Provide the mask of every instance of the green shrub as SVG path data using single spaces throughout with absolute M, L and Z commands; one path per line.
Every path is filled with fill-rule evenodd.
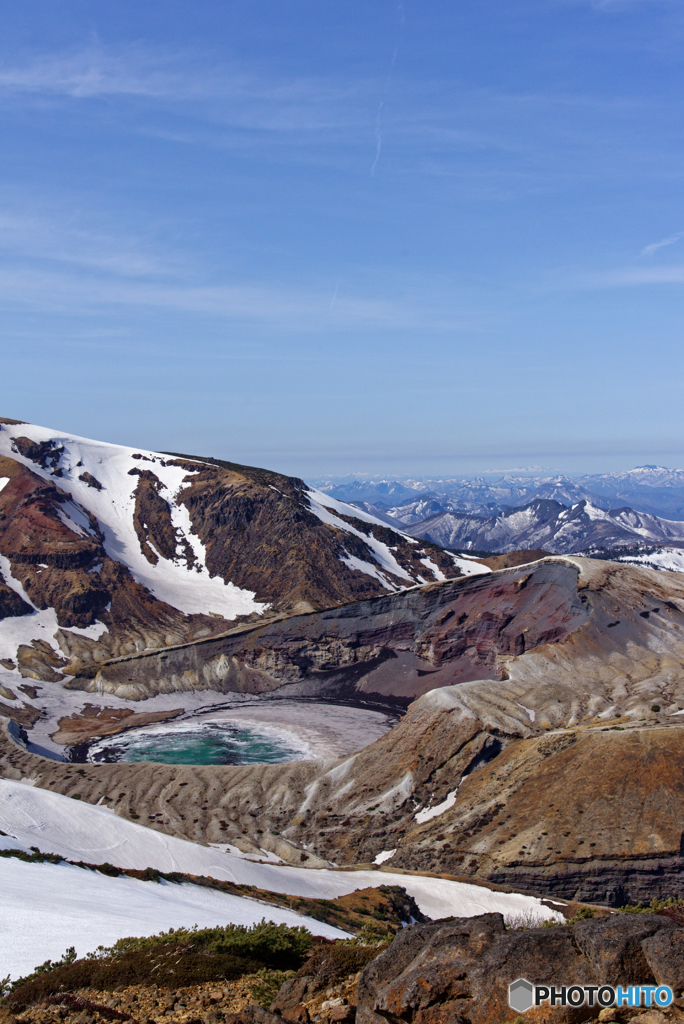
M 31 982 L 43 975 L 53 972 L 58 969 L 65 966 L 69 966 L 76 961 L 76 952 L 75 947 L 69 947 L 58 961 L 47 960 L 42 964 L 38 966 L 26 977 L 10 982 L 9 975 L 3 982 L 2 995 L 7 991 L 11 994 L 18 988 L 23 985 Z
M 671 896 L 663 899 L 653 898 L 649 904 L 640 903 L 633 905 L 626 905 L 620 908 L 621 911 L 627 913 L 655 913 L 661 910 L 672 908 L 681 908 L 684 912 L 684 898 Z
M 312 945 L 312 935 L 302 926 L 294 927 L 263 920 L 252 926 L 230 924 L 201 930 L 196 927 L 174 929 L 149 937 L 131 937 L 118 940 L 110 949 L 101 948 L 96 955 L 100 957 L 150 949 L 163 944 L 191 944 L 194 949 L 230 954 L 262 961 L 264 965 L 283 970 L 296 969 Z
M 567 924 L 576 924 L 583 920 L 592 919 L 597 915 L 594 909 L 582 905 L 575 913 L 572 917 L 568 919 Z
M 265 970 L 269 973 L 298 970 L 312 944 L 311 934 L 303 927 L 277 925 L 264 919 L 254 926 L 230 925 L 204 929 L 171 929 L 156 936 L 123 938 L 110 947 L 102 947 L 78 961 L 73 947 L 58 962 L 47 961 L 28 976 L 11 984 L 8 1002 L 26 1005 L 42 1000 L 57 992 L 66 992 L 87 987 L 108 991 L 119 985 L 150 983 L 178 986 L 233 979 Z
M 36 852 L 28 853 L 19 849 L 6 849 L 0 851 L 0 857 L 9 858 L 15 858 L 25 862 L 34 863 L 62 863 L 66 858 L 55 854 Z
M 293 976 L 294 971 L 279 971 L 266 968 L 258 971 L 258 978 L 250 982 L 248 986 L 253 1001 L 267 1010 L 275 998 L 280 988 L 287 979 Z

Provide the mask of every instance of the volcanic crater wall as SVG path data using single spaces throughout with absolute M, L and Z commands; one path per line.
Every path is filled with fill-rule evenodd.
M 99 666 L 94 677 L 73 680 L 73 687 L 135 699 L 178 690 L 201 689 L 255 693 L 286 687 L 289 695 L 327 695 L 374 694 L 406 702 L 434 688 L 475 679 L 501 679 L 505 660 L 561 640 L 588 620 L 589 614 L 577 590 L 578 568 L 566 561 L 549 559 L 530 566 L 428 586 L 327 611 L 298 616 L 228 636 L 147 655 L 137 655 Z

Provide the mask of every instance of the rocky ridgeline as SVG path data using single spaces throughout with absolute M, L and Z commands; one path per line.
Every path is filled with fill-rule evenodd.
M 299 761 L 284 765 L 188 766 L 136 763 L 77 766 L 41 759 L 0 734 L 0 770 L 7 779 L 31 778 L 38 786 L 95 804 L 99 802 L 154 829 L 198 842 L 232 843 L 245 852 L 270 851 L 288 863 L 309 866 L 370 864 L 382 851 L 396 851 L 383 867 L 439 873 L 570 899 L 616 906 L 684 892 L 684 716 L 684 583 L 679 576 L 589 560 L 555 558 L 466 580 L 446 582 L 284 622 L 163 656 L 133 658 L 114 666 L 102 685 L 155 686 L 186 674 L 190 650 L 198 676 L 220 661 L 229 677 L 294 694 L 333 694 L 337 685 L 398 696 L 427 688 L 392 730 L 362 751 L 336 761 Z
M 0 555 L 7 557 L 12 575 L 38 609 L 53 608 L 60 627 L 59 648 L 22 644 L 15 657 L 22 675 L 48 682 L 91 670 L 103 661 L 147 648 L 163 648 L 223 633 L 238 621 L 255 621 L 283 614 L 337 606 L 415 584 L 461 575 L 451 556 L 430 542 L 415 542 L 382 523 L 356 518 L 352 508 L 335 516 L 314 510 L 306 484 L 297 478 L 217 460 L 139 452 L 66 436 L 46 439 L 44 429 L 0 419 L 0 476 L 7 481 L 0 491 Z M 198 571 L 256 596 L 256 611 L 223 619 L 221 611 L 185 614 L 182 590 L 189 574 Z M 162 564 L 175 582 L 161 599 L 142 584 L 134 567 Z M 0 618 L 28 615 L 33 609 L 0 574 Z M 97 640 L 69 631 L 97 623 L 108 627 Z M 181 486 L 175 493 L 162 480 L 167 470 Z M 377 550 L 388 553 L 381 568 Z M 87 470 L 84 458 L 101 476 Z
M 60 992 L 30 1005 L 22 1004 L 22 989 L 17 990 L 0 1009 L 0 1024 L 96 1024 L 107 1021 L 132 1021 L 136 1024 L 276 1024 L 280 1021 L 329 1024 L 398 1024 L 403 1021 L 419 1024 L 504 1024 L 527 1020 L 540 1024 L 575 1024 L 580 1021 L 662 1023 L 684 1020 L 684 931 L 681 907 L 656 913 L 618 914 L 559 926 L 509 930 L 498 913 L 410 925 L 399 932 L 390 946 L 380 948 L 343 942 L 317 942 L 296 974 L 262 971 L 228 982 L 216 981 L 177 988 L 148 984 Z M 669 985 L 675 993 L 674 1003 L 666 1009 L 588 1006 L 578 1007 L 543 1004 L 521 1018 L 508 1005 L 508 985 L 522 976 L 536 986 Z

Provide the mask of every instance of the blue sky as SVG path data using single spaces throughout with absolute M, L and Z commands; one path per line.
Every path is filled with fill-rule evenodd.
M 403 474 L 463 473 L 534 464 L 570 471 L 616 470 L 645 462 L 684 465 L 683 336 L 684 236 L 684 9 L 678 0 L 203 0 L 193 5 L 175 0 L 24 0 L 3 4 L 0 49 L 0 294 L 5 388 L 2 413 L 114 442 L 220 456 L 307 476 L 356 472 Z

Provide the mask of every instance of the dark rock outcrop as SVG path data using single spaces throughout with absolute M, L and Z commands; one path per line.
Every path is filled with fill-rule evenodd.
M 137 656 L 101 667 L 91 689 L 101 689 L 127 697 L 144 697 L 160 691 L 204 686 L 209 678 L 216 689 L 249 692 L 269 691 L 290 683 L 288 694 L 317 695 L 376 694 L 408 700 L 437 687 L 479 679 L 502 679 L 504 661 L 547 644 L 561 641 L 590 618 L 577 590 L 578 568 L 560 561 L 545 561 L 520 570 L 456 580 L 314 614 L 296 616 L 229 637 L 159 654 Z
M 684 990 L 684 928 L 676 931 L 660 931 L 649 936 L 642 941 L 641 946 L 644 955 L 653 974 L 656 984 L 666 984 L 671 986 L 679 996 Z
M 290 1020 L 307 1020 L 314 1015 L 314 1006 L 318 1007 L 329 996 L 337 997 L 339 1006 L 356 1002 L 356 982 L 360 972 L 377 956 L 377 948 L 369 946 L 351 946 L 339 943 L 318 944 L 309 959 L 294 977 L 284 983 L 271 1006 L 271 1010 Z M 303 1012 L 306 1003 L 308 1008 Z
M 5 583 L 1 573 L 0 574 L 0 618 L 23 616 L 32 612 L 33 608 Z
M 151 564 L 156 565 L 160 556 L 171 561 L 177 557 L 177 537 L 172 523 L 169 504 L 161 494 L 162 483 L 152 471 L 135 468 L 129 471 L 130 475 L 137 475 L 139 479 L 135 492 L 135 506 L 133 516 L 135 528 L 142 552 Z M 187 566 L 191 567 L 194 560 L 194 554 L 190 548 Z
M 681 944 L 684 933 L 673 921 L 649 914 L 623 915 L 585 921 L 577 925 L 507 932 L 500 914 L 411 925 L 398 935 L 390 947 L 362 971 L 358 986 L 357 1024 L 415 1021 L 421 1024 L 498 1024 L 516 1017 L 508 1004 L 508 985 L 521 977 L 536 985 L 669 984 L 681 995 Z M 530 1020 L 569 1024 L 598 1017 L 599 1007 L 551 1006 L 547 1003 L 539 1010 L 530 1010 Z

